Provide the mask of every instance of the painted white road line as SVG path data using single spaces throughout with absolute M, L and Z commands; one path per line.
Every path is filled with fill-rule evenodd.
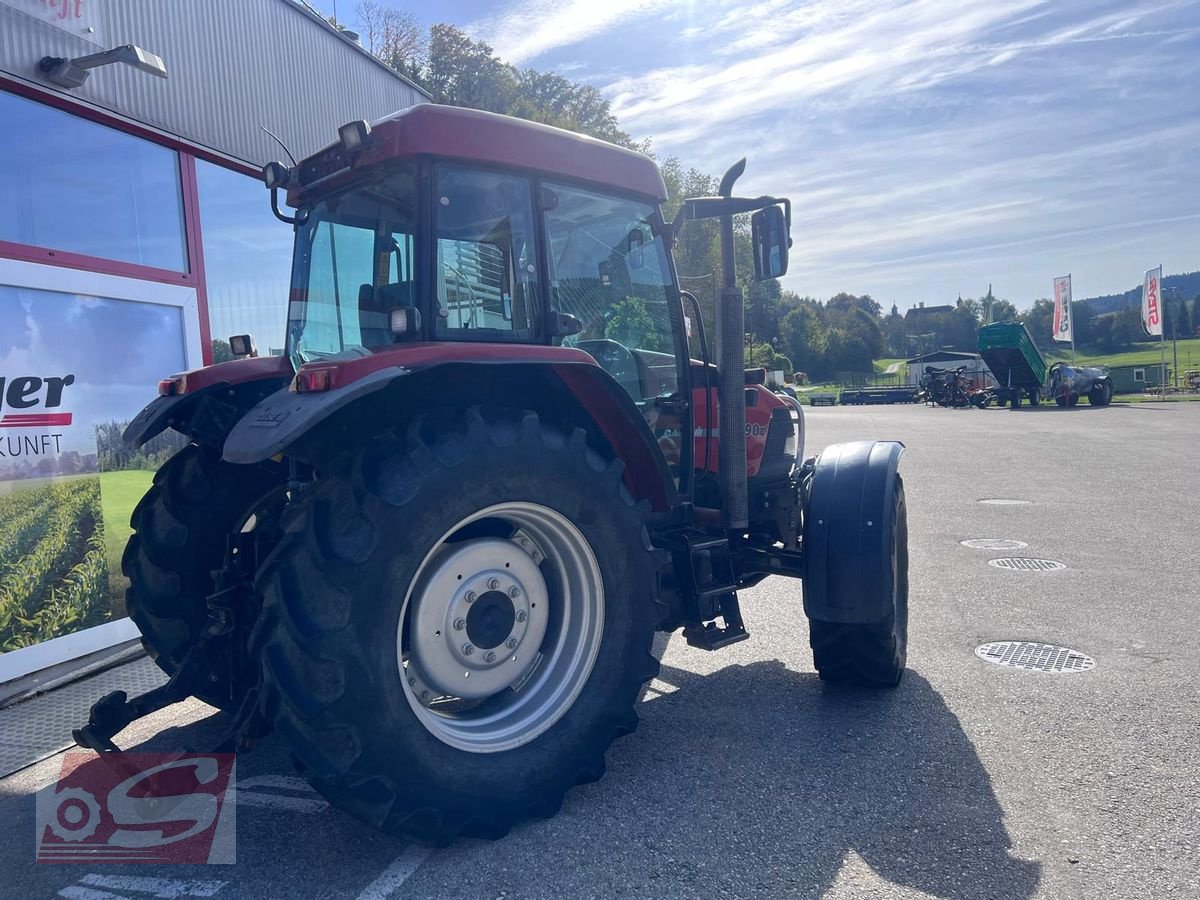
M 329 803 L 323 798 L 302 778 L 293 776 L 271 775 L 261 775 L 240 780 L 237 785 L 237 801 L 238 805 L 312 814 L 324 812 L 330 808 Z M 294 794 L 274 793 L 276 791 L 290 791 Z
M 372 882 L 358 896 L 358 900 L 385 900 L 393 895 L 418 868 L 432 852 L 433 848 L 413 845 L 409 847 L 399 856 Z
M 159 900 L 175 900 L 186 897 L 213 897 L 228 883 L 223 881 L 183 880 L 133 876 L 89 874 L 81 878 L 77 884 L 69 886 L 59 891 L 59 896 L 76 900 L 119 900 L 129 895 L 112 893 L 94 888 L 105 888 L 142 895 L 148 895 Z

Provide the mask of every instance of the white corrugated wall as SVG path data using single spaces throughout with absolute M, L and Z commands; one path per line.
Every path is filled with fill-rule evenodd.
M 372 120 L 428 99 L 419 89 L 392 72 L 291 0 L 82 0 L 95 33 L 71 33 L 46 21 L 47 0 L 0 0 L 0 72 L 25 82 L 59 92 L 254 166 L 282 157 L 277 145 L 259 129 L 264 125 L 282 138 L 299 158 L 335 141 L 338 125 L 358 118 Z M 75 57 L 131 42 L 162 57 L 170 76 L 166 80 L 117 64 L 95 69 L 82 87 L 69 91 L 48 84 L 36 69 L 42 56 Z

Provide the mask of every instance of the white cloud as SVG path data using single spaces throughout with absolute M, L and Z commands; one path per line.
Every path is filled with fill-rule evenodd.
M 1200 82 L 1200 6 L 1190 0 L 1010 0 L 740 0 L 606 5 L 537 1 L 498 13 L 474 30 L 511 59 L 586 62 L 571 75 L 597 85 L 610 99 L 623 128 L 636 136 L 652 136 L 657 150 L 716 175 L 743 154 L 751 161 L 739 190 L 791 196 L 795 206 L 793 267 L 787 286 L 823 297 L 844 288 L 905 301 L 982 292 L 989 280 L 1020 305 L 1048 292 L 1049 278 L 1071 268 L 1079 295 L 1125 288 L 1140 269 L 1162 260 L 1172 271 L 1195 269 L 1200 195 L 1192 185 L 1200 159 L 1200 97 L 1190 86 Z M 621 47 L 637 45 L 637 28 L 653 31 L 661 52 L 622 56 Z
M 466 31 L 474 37 L 490 44 L 505 61 L 518 65 L 527 63 L 549 50 L 574 45 L 628 22 L 631 18 L 642 17 L 665 5 L 664 0 L 608 0 L 602 3 L 595 0 L 533 0 L 518 3 L 502 11 L 466 26 Z

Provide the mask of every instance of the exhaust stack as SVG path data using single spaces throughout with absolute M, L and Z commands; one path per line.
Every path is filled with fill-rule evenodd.
M 719 476 L 722 498 L 723 526 L 728 529 L 745 529 L 748 525 L 747 467 L 745 432 L 745 387 L 744 308 L 743 295 L 736 282 L 733 216 L 721 216 L 720 226 L 722 269 L 722 285 L 717 298 L 716 335 L 720 373 L 719 434 Z M 719 190 L 721 197 L 732 197 L 734 183 L 743 173 L 747 162 L 743 157 L 723 175 Z

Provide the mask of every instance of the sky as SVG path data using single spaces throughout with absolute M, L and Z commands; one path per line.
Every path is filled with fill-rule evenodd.
M 804 0 L 638 0 L 499 0 L 450 3 L 394 2 L 426 24 L 445 20 L 490 43 L 503 59 L 593 84 L 609 99 L 622 127 L 636 138 L 652 138 L 655 152 L 718 175 L 743 155 L 749 159 L 739 192 L 791 197 L 794 211 L 791 267 L 783 286 L 822 299 L 843 290 L 907 308 L 919 301 L 940 303 L 993 291 L 1023 308 L 1050 293 L 1054 275 L 1072 274 L 1075 298 L 1119 292 L 1141 284 L 1143 270 L 1162 263 L 1167 274 L 1200 268 L 1200 2 L 1092 0 Z M 338 15 L 352 20 L 352 1 L 339 0 Z M 315 5 L 331 13 L 332 0 Z

